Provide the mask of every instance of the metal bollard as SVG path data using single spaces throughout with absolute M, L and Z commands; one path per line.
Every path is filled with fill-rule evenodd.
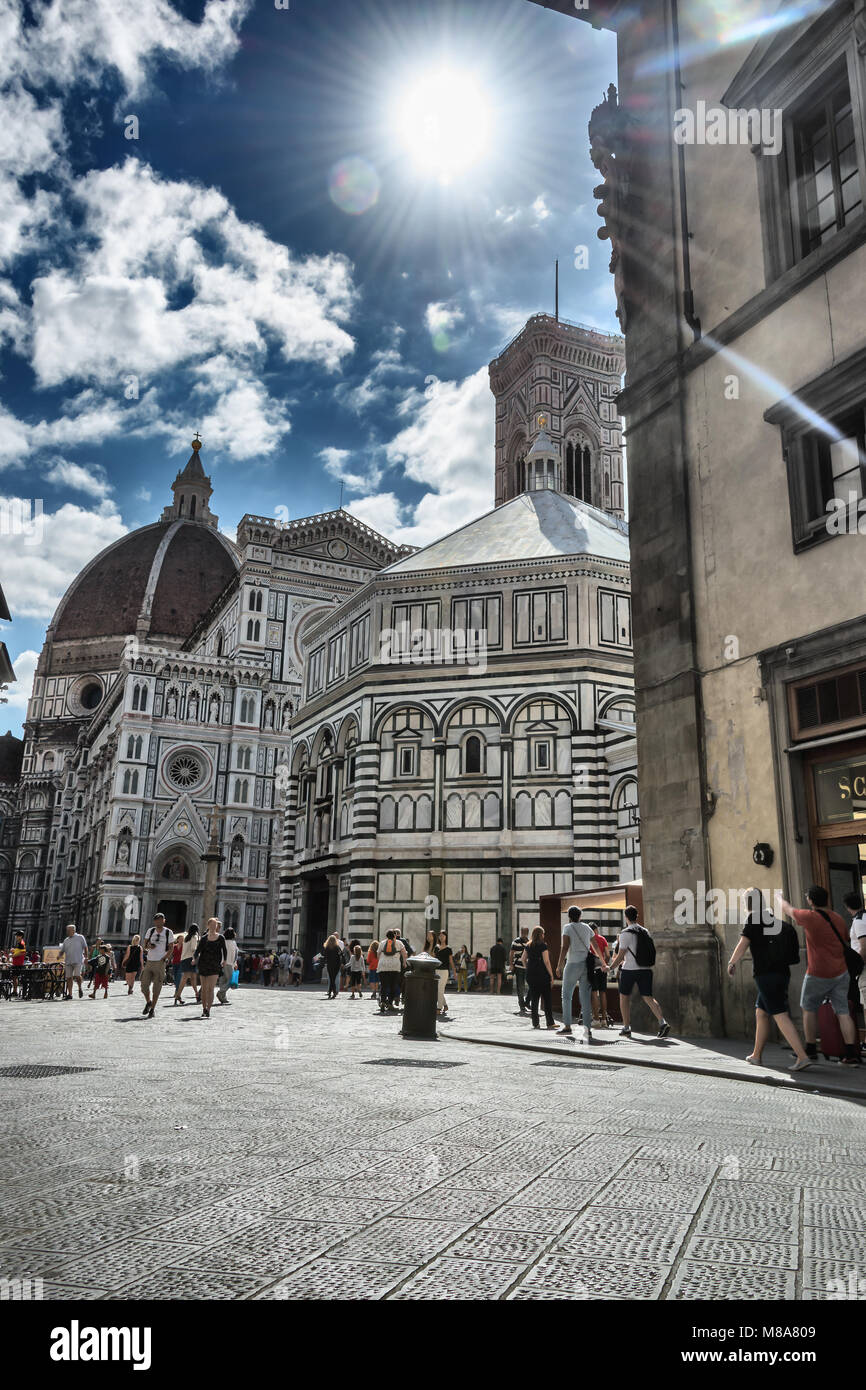
M 436 1022 L 438 958 L 423 952 L 409 958 L 403 983 L 404 991 L 403 1016 L 401 1035 L 405 1038 L 425 1040 L 437 1040 Z

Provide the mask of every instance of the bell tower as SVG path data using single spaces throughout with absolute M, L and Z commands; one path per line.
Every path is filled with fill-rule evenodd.
M 495 498 L 496 507 L 530 489 L 549 487 L 624 519 L 624 484 L 621 423 L 616 404 L 624 370 L 624 338 L 544 314 L 533 315 L 518 334 L 489 365 L 490 386 L 496 401 Z

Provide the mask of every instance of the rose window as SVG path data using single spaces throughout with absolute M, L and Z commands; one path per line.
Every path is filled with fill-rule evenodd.
M 203 778 L 203 770 L 200 761 L 192 753 L 181 753 L 174 756 L 170 761 L 167 768 L 169 780 L 178 788 L 185 790 L 196 787 Z

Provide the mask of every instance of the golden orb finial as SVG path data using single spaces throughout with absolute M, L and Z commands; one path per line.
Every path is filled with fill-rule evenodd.
M 197 430 L 195 436 L 192 442 L 192 448 L 196 453 L 200 450 L 202 446 L 202 442 L 200 436 L 200 434 Z

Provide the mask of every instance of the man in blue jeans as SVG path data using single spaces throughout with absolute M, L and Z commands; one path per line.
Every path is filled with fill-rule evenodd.
M 556 975 L 562 979 L 562 1011 L 563 1025 L 557 1036 L 572 1036 L 572 1001 L 575 988 L 579 989 L 581 1008 L 583 1019 L 583 1042 L 592 1042 L 590 1023 L 592 1016 L 591 993 L 591 979 L 587 958 L 589 953 L 595 954 L 603 965 L 603 957 L 596 944 L 594 931 L 581 921 L 581 909 L 572 906 L 568 911 L 568 920 L 562 930 L 562 944 Z

